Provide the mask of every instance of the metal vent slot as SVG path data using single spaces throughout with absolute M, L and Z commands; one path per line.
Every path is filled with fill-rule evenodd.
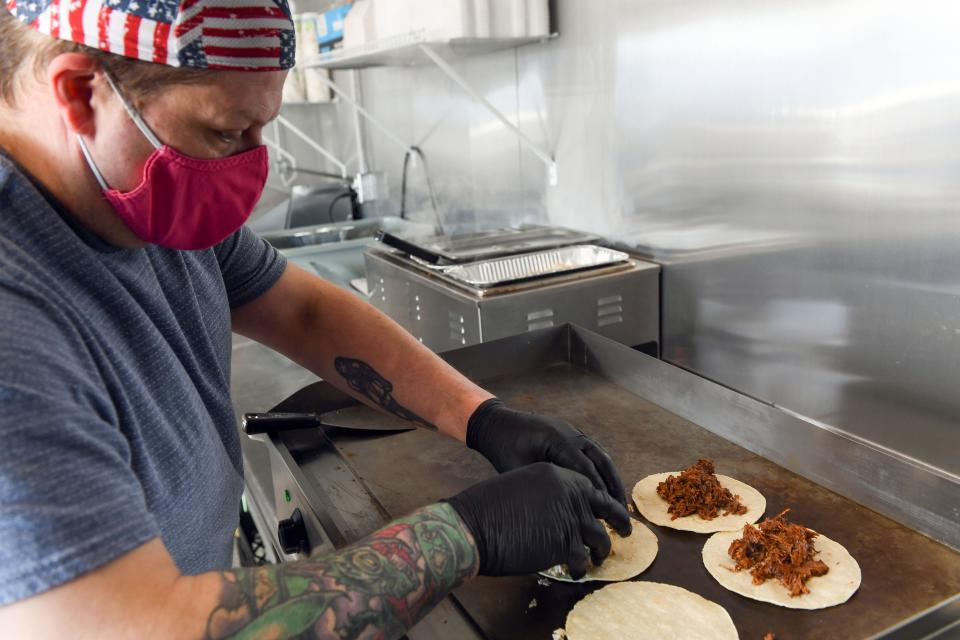
M 623 310 L 622 305 L 612 305 L 608 306 L 599 308 L 597 313 L 598 317 L 610 316 L 609 315 L 622 313 Z
M 604 327 L 623 322 L 623 315 L 622 295 L 617 294 L 597 299 L 597 303 L 598 307 L 597 312 L 597 327 Z
M 547 309 L 527 313 L 527 323 L 528 331 L 539 329 L 554 327 L 554 311 L 551 309 Z
M 607 316 L 599 319 L 597 323 L 599 327 L 604 327 L 623 322 L 623 315 L 616 315 L 614 316 Z
M 448 315 L 449 321 L 449 327 L 450 331 L 449 338 L 452 342 L 466 345 L 465 326 L 465 318 L 459 313 L 450 312 Z
M 422 321 L 422 304 L 421 299 L 419 295 L 414 295 L 411 306 L 412 310 L 411 314 L 411 320 L 418 322 Z
M 384 278 L 380 277 L 378 280 L 378 286 L 380 294 L 381 301 L 386 304 L 387 299 Z

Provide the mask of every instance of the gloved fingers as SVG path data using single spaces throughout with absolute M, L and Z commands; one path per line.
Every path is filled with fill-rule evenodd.
M 585 456 L 594 464 L 600 475 L 603 479 L 605 488 L 615 500 L 622 504 L 626 504 L 626 498 L 623 484 L 615 465 L 607 452 L 596 442 L 589 438 L 583 451 Z
M 618 502 L 611 497 L 609 493 L 602 491 L 592 491 L 589 495 L 590 506 L 595 516 L 606 521 L 612 527 L 623 537 L 629 536 L 632 531 L 632 523 L 629 515 L 624 505 Z
M 584 542 L 590 550 L 590 556 L 592 563 L 596 566 L 600 566 L 609 554 L 611 549 L 611 540 L 605 529 L 598 520 L 593 520 L 582 525 L 582 535 Z
M 586 547 L 579 543 L 575 543 L 574 549 L 569 550 L 566 565 L 571 578 L 578 580 L 584 577 L 588 568 L 589 555 Z
M 580 449 L 572 446 L 568 446 L 559 452 L 551 461 L 560 466 L 577 472 L 586 477 L 597 490 L 606 491 L 606 486 L 595 465 Z

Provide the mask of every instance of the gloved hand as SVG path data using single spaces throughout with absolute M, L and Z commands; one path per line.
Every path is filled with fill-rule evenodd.
M 551 462 L 578 472 L 588 477 L 596 488 L 607 492 L 619 503 L 626 505 L 625 493 L 621 480 L 610 456 L 596 441 L 562 420 L 509 409 L 499 399 L 493 398 L 481 404 L 469 419 L 466 437 L 467 446 L 485 456 L 500 473 L 536 462 Z
M 479 551 L 480 574 L 490 576 L 519 575 L 543 570 L 558 564 L 566 564 L 572 577 L 578 579 L 584 575 L 588 567 L 588 558 L 599 566 L 610 552 L 611 542 L 599 519 L 605 519 L 620 535 L 628 535 L 633 530 L 627 510 L 604 491 L 595 489 L 584 475 L 547 463 L 537 463 L 514 470 L 477 484 L 447 500 L 464 522 L 474 537 Z

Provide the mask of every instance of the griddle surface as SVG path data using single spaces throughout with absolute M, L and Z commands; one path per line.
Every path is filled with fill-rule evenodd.
M 759 640 L 771 630 L 779 640 L 810 638 L 864 638 L 879 632 L 960 592 L 960 554 L 737 446 L 625 390 L 610 381 L 571 364 L 560 364 L 540 372 L 515 375 L 484 381 L 484 385 L 513 407 L 563 417 L 598 439 L 616 461 L 629 494 L 634 483 L 649 474 L 680 469 L 707 455 L 715 460 L 718 472 L 751 484 L 767 498 L 767 516 L 791 507 L 791 518 L 825 534 L 844 545 L 861 565 L 863 580 L 859 591 L 844 605 L 817 611 L 798 611 L 750 600 L 725 590 L 704 570 L 700 553 L 707 536 L 671 530 L 646 523 L 659 539 L 659 553 L 653 565 L 636 579 L 673 584 L 690 590 L 723 606 L 729 612 L 743 640 Z M 339 436 L 336 442 L 387 510 L 395 517 L 450 495 L 495 473 L 482 457 L 451 440 L 425 430 L 385 436 Z M 603 583 L 584 585 L 538 581 L 537 575 L 509 578 L 478 578 L 462 586 L 455 595 L 490 639 L 549 638 L 552 630 L 564 626 L 566 615 L 576 602 Z

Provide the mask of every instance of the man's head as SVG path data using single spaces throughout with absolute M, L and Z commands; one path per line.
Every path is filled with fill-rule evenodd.
M 140 98 L 175 84 L 202 83 L 211 72 L 207 70 L 173 67 L 112 54 L 71 41 L 54 38 L 41 33 L 0 7 L 0 105 L 11 109 L 17 106 L 16 94 L 25 79 L 42 79 L 50 62 L 59 55 L 65 53 L 83 53 L 98 63 L 127 88 L 131 95 Z
M 108 72 L 162 142 L 186 155 L 203 159 L 231 156 L 259 145 L 261 128 L 278 113 L 285 71 L 292 63 L 292 29 L 285 3 L 262 0 L 261 15 L 238 20 L 225 1 L 185 0 L 178 6 L 165 0 L 113 3 L 95 0 L 54 1 L 38 0 L 20 5 L 34 7 L 34 14 L 13 16 L 0 9 L 0 144 L 86 224 L 110 240 L 125 247 L 140 244 L 111 213 L 81 155 L 76 136 L 82 136 L 109 186 L 122 191 L 132 190 L 141 182 L 145 162 L 155 150 L 131 121 L 104 76 Z M 87 46 L 89 33 L 75 41 L 64 37 L 82 35 L 64 28 L 74 7 L 87 6 L 93 17 L 85 16 L 75 26 L 101 23 L 96 48 Z M 140 38 L 151 30 L 144 27 L 151 8 L 170 12 L 171 23 L 154 22 L 150 48 L 132 41 L 129 25 L 137 23 Z M 144 17 L 130 13 L 136 7 Z M 46 6 L 47 14 L 35 13 Z M 193 40 L 181 36 L 195 33 Z M 169 34 L 165 41 L 157 33 Z

